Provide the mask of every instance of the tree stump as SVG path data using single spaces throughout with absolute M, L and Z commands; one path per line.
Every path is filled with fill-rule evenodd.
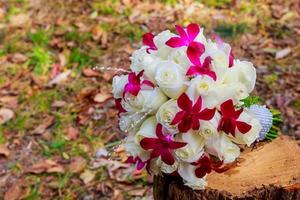
M 212 173 L 207 176 L 208 186 L 205 190 L 193 190 L 188 187 L 183 185 L 181 178 L 168 176 L 156 176 L 154 180 L 154 200 L 195 200 L 201 199 L 208 200 L 243 199 L 252 200 L 256 199 L 263 200 L 275 200 L 279 199 L 286 200 L 300 200 L 300 148 L 295 141 L 283 135 L 272 142 L 261 145 L 254 149 L 245 149 L 238 160 L 237 165 L 224 173 Z

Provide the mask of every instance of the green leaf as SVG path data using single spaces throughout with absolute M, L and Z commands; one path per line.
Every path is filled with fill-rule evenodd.
M 241 100 L 243 103 L 243 107 L 250 107 L 250 106 L 255 104 L 259 104 L 261 101 L 260 97 L 256 96 L 249 96 L 246 98 Z

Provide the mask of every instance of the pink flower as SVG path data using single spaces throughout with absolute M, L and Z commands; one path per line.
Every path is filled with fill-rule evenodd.
M 156 134 L 157 138 L 146 138 L 148 137 L 143 138 L 140 142 L 141 147 L 146 150 L 152 150 L 150 157 L 150 159 L 152 159 L 161 156 L 161 160 L 167 164 L 169 165 L 173 165 L 175 161 L 171 152 L 175 149 L 181 148 L 185 146 L 187 144 L 183 142 L 177 142 L 172 140 L 172 135 L 168 134 L 163 134 L 162 130 L 162 126 L 161 124 L 157 124 L 156 130 Z
M 240 121 L 237 120 L 242 112 L 243 112 L 243 108 L 239 109 L 240 110 L 235 110 L 233 103 L 234 102 L 230 99 L 221 104 L 221 111 L 222 117 L 219 123 L 218 127 L 218 131 L 222 130 L 226 133 L 229 134 L 230 132 L 232 136 L 235 136 L 235 130 L 236 128 L 243 134 L 247 133 L 251 128 L 252 126 L 244 122 Z
M 218 35 L 214 34 L 213 36 L 217 43 L 219 47 L 225 51 L 228 51 L 228 47 L 230 47 L 229 45 L 227 48 L 224 42 Z M 229 57 L 229 66 L 228 66 L 229 68 L 233 66 L 234 58 L 234 56 L 231 49 L 230 48 Z
M 200 127 L 200 120 L 208 120 L 212 119 L 215 113 L 215 109 L 207 109 L 207 108 L 201 111 L 202 105 L 202 99 L 200 95 L 199 97 L 194 105 L 192 105 L 192 101 L 189 98 L 184 92 L 178 99 L 177 102 L 178 106 L 181 110 L 175 116 L 172 122 L 171 121 L 171 125 L 179 124 L 178 127 L 179 131 L 184 133 L 185 132 L 186 132 L 192 128 L 194 130 L 198 130 Z
M 134 158 L 133 156 L 129 156 L 125 162 L 126 163 L 136 164 L 136 169 L 139 170 L 143 169 L 147 163 L 147 161 L 145 161 L 145 162 L 141 160 L 138 156 Z
M 223 166 L 223 161 L 215 161 L 215 162 L 211 160 L 208 156 L 209 155 L 204 155 L 199 159 L 200 160 L 191 164 L 195 165 L 200 166 L 196 168 L 195 173 L 198 178 L 202 178 L 207 174 L 211 173 L 213 171 L 217 171 L 215 172 L 221 173 L 227 170 L 229 168 L 221 168 L 222 164 Z
M 151 81 L 147 80 L 143 80 L 141 83 L 141 78 L 143 75 L 144 71 L 143 70 L 137 74 L 134 72 L 129 73 L 128 78 L 128 82 L 125 86 L 124 88 L 123 97 L 124 97 L 126 93 L 129 93 L 135 96 L 137 96 L 140 90 L 142 85 L 146 85 L 154 88 L 154 84 Z
M 215 72 L 211 70 L 210 69 L 211 62 L 212 60 L 210 56 L 206 57 L 202 65 L 200 62 L 200 58 L 198 62 L 192 63 L 195 65 L 190 66 L 186 74 L 186 75 L 190 76 L 195 75 L 205 75 L 209 76 L 214 80 L 216 81 L 217 77 Z
M 147 53 L 149 53 L 149 50 L 157 50 L 157 48 L 153 40 L 154 39 L 154 35 L 151 33 L 145 33 L 143 36 L 142 41 L 144 45 L 148 46 L 147 50 L 146 48 Z
M 205 50 L 205 46 L 202 43 L 194 41 L 200 31 L 200 27 L 196 24 L 189 24 L 186 29 L 185 31 L 183 27 L 182 27 L 178 25 L 175 26 L 177 31 L 179 35 L 179 37 L 173 37 L 169 39 L 165 44 L 171 47 L 174 48 L 185 46 L 187 46 L 187 55 L 191 62 L 193 63 L 203 54 Z

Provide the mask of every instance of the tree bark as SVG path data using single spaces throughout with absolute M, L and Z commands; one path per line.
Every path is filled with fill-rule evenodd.
M 212 173 L 207 176 L 208 186 L 205 190 L 193 190 L 184 185 L 180 177 L 162 176 L 156 176 L 154 180 L 154 200 L 161 200 L 228 200 L 232 199 L 237 200 L 300 200 L 300 148 L 296 142 L 288 137 L 280 137 L 272 142 L 265 144 L 254 149 L 247 149 L 243 151 L 237 162 L 237 166 L 221 174 L 216 173 Z

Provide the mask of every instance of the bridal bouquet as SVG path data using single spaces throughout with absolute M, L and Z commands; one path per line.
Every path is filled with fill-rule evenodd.
M 254 88 L 256 79 L 256 70 L 251 62 L 235 59 L 230 46 L 216 35 L 211 39 L 207 39 L 203 33 L 203 29 L 196 24 L 189 24 L 186 28 L 176 25 L 177 35 L 167 30 L 162 32 L 155 36 L 147 32 L 143 37 L 143 46 L 134 52 L 131 58 L 130 73 L 123 75 L 116 75 L 113 79 L 113 93 L 120 118 L 119 125 L 121 130 L 128 133 L 125 143 L 125 148 L 129 156 L 127 162 L 135 163 L 138 170 L 146 168 L 149 173 L 157 175 L 162 173 L 180 176 L 186 185 L 194 189 L 203 189 L 207 185 L 206 176 L 213 171 L 220 173 L 226 170 L 228 165 L 236 160 L 240 154 L 240 146 L 245 145 L 249 146 L 257 141 L 265 139 L 274 139 L 277 135 L 277 128 L 273 125 L 279 121 L 278 114 L 257 103 L 257 98 L 249 95 Z

